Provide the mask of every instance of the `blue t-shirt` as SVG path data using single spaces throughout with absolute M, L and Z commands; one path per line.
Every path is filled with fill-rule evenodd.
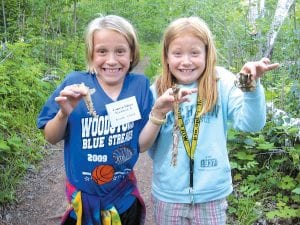
M 130 73 L 126 75 L 121 92 L 117 100 L 125 99 L 130 97 L 135 96 L 142 119 L 112 128 L 110 122 L 105 105 L 114 102 L 104 91 L 99 84 L 95 75 L 84 72 L 71 72 L 57 88 L 44 105 L 37 119 L 37 125 L 39 129 L 43 129 L 47 122 L 55 116 L 60 107 L 55 101 L 55 97 L 59 96 L 60 91 L 69 85 L 83 83 L 90 88 L 95 88 L 95 92 L 91 95 L 94 107 L 98 116 L 94 117 L 90 115 L 83 99 L 78 104 L 69 117 L 66 129 L 64 141 L 64 159 L 66 174 L 70 183 L 80 190 L 90 194 L 95 194 L 101 197 L 106 196 L 109 192 L 117 187 L 133 169 L 139 155 L 139 147 L 138 142 L 140 132 L 148 120 L 148 116 L 152 106 L 153 99 L 152 94 L 149 88 L 150 84 L 149 80 L 145 76 Z M 124 212 L 131 204 L 135 199 L 129 192 L 128 195 L 122 196 L 114 203 L 120 214 Z

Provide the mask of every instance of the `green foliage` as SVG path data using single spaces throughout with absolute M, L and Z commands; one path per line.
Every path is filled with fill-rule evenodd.
M 161 54 L 160 45 L 157 43 L 146 43 L 142 45 L 141 50 L 142 53 L 144 58 L 146 57 L 151 63 L 147 66 L 145 70 L 145 74 L 152 80 L 152 83 L 154 81 L 156 76 L 160 75 L 161 65 Z
M 67 26 L 72 18 L 71 13 L 70 4 L 65 1 L 54 1 L 50 2 L 38 1 L 23 1 L 24 5 L 17 4 L 16 0 L 9 3 L 5 2 L 5 13 L 7 20 L 6 27 L 7 34 L 3 33 L 2 40 L 9 40 L 3 45 L 1 45 L 0 64 L 0 97 L 1 101 L 0 120 L 0 204 L 14 199 L 15 195 L 15 189 L 19 181 L 23 176 L 27 169 L 37 162 L 42 158 L 44 141 L 40 133 L 36 128 L 36 118 L 41 107 L 58 82 L 70 71 L 75 69 L 83 70 L 85 66 L 84 47 L 83 37 L 82 33 L 74 35 L 74 29 Z M 26 19 L 21 30 L 20 25 L 11 12 L 15 12 Z M 53 80 L 49 82 L 42 81 L 54 75 L 59 80 Z M 64 12 L 70 12 L 68 19 L 62 17 Z M 66 35 L 68 31 L 71 31 L 72 35 Z M 29 7 L 32 3 L 36 7 Z M 4 28 L 2 25 L 0 22 L 0 28 Z M 24 7 L 21 11 L 19 7 Z
M 278 218 L 290 219 L 291 218 L 296 218 L 299 216 L 300 210 L 299 208 L 292 207 L 289 205 L 288 204 L 289 198 L 288 200 L 287 196 L 284 196 L 280 193 L 276 195 L 277 202 L 274 210 L 272 210 L 266 213 L 266 217 L 270 220 Z M 299 204 L 299 201 L 298 202 Z
M 49 90 L 49 87 L 40 81 L 39 77 L 45 65 L 39 62 L 37 58 L 32 57 L 30 50 L 33 46 L 22 42 L 18 42 L 12 45 L 8 44 L 5 53 L 10 56 L 5 58 L 0 67 L 0 81 L 2 84 L 0 91 L 1 106 L 0 121 L 0 180 L 1 178 L 0 187 L 1 191 L 0 199 L 0 203 L 7 201 L 12 200 L 14 195 L 15 187 L 20 177 L 22 177 L 27 168 L 41 158 L 41 152 L 39 148 L 42 139 L 36 135 L 35 122 L 38 107 L 45 101 L 46 94 Z
M 232 130 L 230 130 L 228 137 L 229 148 L 233 177 L 233 181 L 236 188 L 234 192 L 234 198 L 230 197 L 230 210 L 231 218 L 235 218 L 238 224 L 246 224 L 251 221 L 260 219 L 271 220 L 276 218 L 296 220 L 299 210 L 295 207 L 299 202 L 299 188 L 300 184 L 299 175 L 299 160 L 300 152 L 295 143 L 296 136 L 299 129 L 292 127 L 276 126 L 273 121 L 269 120 L 264 128 L 261 132 L 253 133 L 243 133 Z M 244 211 L 251 217 L 245 221 Z M 261 205 L 262 209 L 257 212 L 257 204 Z M 266 208 L 270 211 L 262 210 Z
M 262 211 L 262 207 L 259 202 L 255 202 L 252 197 L 240 197 L 230 195 L 228 199 L 230 203 L 228 210 L 229 217 L 227 223 L 231 225 L 252 225 L 259 218 Z
M 35 161 L 40 160 L 42 156 L 40 152 L 36 149 L 34 149 L 38 143 L 32 143 L 32 147 L 29 146 L 29 144 L 24 142 L 20 136 L 13 135 L 7 139 L 3 139 L 3 137 L 0 137 L 0 178 L 1 182 L 0 203 L 14 200 L 15 194 L 15 186 L 19 183 L 20 177 L 21 179 L 26 171 L 26 169 L 30 167 L 30 163 L 34 163 Z M 34 141 L 34 139 L 31 140 Z

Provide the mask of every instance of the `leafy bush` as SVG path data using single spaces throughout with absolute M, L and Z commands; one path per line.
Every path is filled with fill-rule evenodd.
M 14 196 L 15 189 L 20 179 L 25 174 L 26 170 L 42 159 L 43 155 L 44 140 L 40 133 L 36 127 L 36 119 L 41 107 L 55 87 L 58 81 L 62 79 L 67 72 L 71 70 L 70 66 L 76 67 L 71 61 L 61 60 L 57 59 L 57 68 L 43 62 L 42 51 L 35 52 L 44 44 L 40 39 L 32 39 L 30 44 L 22 41 L 12 44 L 8 44 L 3 52 L 3 56 L 0 67 L 0 99 L 1 101 L 0 120 L 0 203 L 14 200 Z M 53 77 L 58 80 L 49 79 Z M 56 60 L 55 56 L 50 57 Z M 73 52 L 74 47 L 69 52 Z M 44 58 L 46 62 L 48 58 Z
M 279 126 L 269 119 L 266 126 L 261 132 L 253 133 L 242 133 L 231 130 L 229 134 L 229 149 L 235 189 L 233 196 L 229 197 L 230 203 L 229 213 L 232 219 L 238 221 L 236 224 L 254 224 L 251 222 L 260 220 L 271 221 L 275 219 L 289 219 L 295 222 L 299 222 L 298 216 L 300 212 L 298 207 L 300 200 L 299 190 L 300 182 L 299 168 L 300 156 L 300 152 L 299 143 L 295 142 L 299 129 L 294 127 Z
M 13 199 L 14 188 L 19 179 L 30 165 L 42 157 L 40 147 L 42 139 L 36 134 L 35 123 L 38 108 L 45 99 L 45 93 L 49 91 L 49 86 L 39 80 L 41 72 L 46 65 L 39 62 L 37 58 L 31 56 L 29 49 L 32 49 L 32 46 L 23 42 L 18 42 L 12 45 L 8 44 L 5 53 L 7 57 L 2 62 L 0 69 L 0 80 L 1 84 L 0 93 L 1 104 L 0 117 L 0 180 L 1 178 L 0 187 L 1 191 L 0 196 L 0 203 Z

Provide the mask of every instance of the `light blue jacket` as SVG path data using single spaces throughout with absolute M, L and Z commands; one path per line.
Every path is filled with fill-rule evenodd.
M 194 181 L 193 194 L 190 193 L 189 174 L 189 159 L 180 135 L 178 147 L 177 165 L 174 168 L 171 164 L 174 115 L 173 111 L 167 114 L 167 121 L 161 128 L 159 135 L 154 144 L 148 152 L 153 161 L 152 194 L 161 201 L 177 203 L 189 203 L 193 200 L 196 203 L 200 203 L 225 198 L 233 191 L 231 173 L 226 144 L 226 139 L 229 122 L 235 129 L 249 132 L 258 131 L 264 127 L 266 119 L 266 111 L 264 90 L 259 81 L 254 92 L 243 92 L 234 86 L 234 81 L 235 77 L 231 72 L 218 66 L 217 70 L 218 78 L 218 100 L 216 106 L 213 111 L 202 116 L 201 120 L 197 146 L 194 157 Z M 180 109 L 188 136 L 190 141 L 192 136 L 193 130 L 194 117 L 196 109 L 197 94 L 193 94 L 189 96 L 191 101 L 180 104 Z M 192 84 L 181 87 L 190 88 L 199 86 L 196 82 Z M 155 99 L 158 98 L 153 84 L 151 88 Z

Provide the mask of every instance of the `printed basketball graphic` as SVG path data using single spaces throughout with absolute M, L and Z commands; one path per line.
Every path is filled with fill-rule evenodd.
M 107 183 L 111 181 L 114 175 L 115 170 L 114 169 L 111 165 L 102 165 L 95 168 L 92 173 L 92 177 L 95 182 L 100 185 Z

